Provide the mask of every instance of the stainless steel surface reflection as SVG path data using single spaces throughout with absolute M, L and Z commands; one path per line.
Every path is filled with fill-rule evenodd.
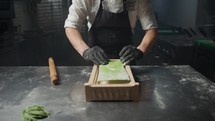
M 49 76 L 49 71 L 47 66 L 28 66 L 22 67 L 19 66 L 15 67 L 0 67 L 0 121 L 16 121 L 20 119 L 22 110 L 27 107 L 35 104 L 43 106 L 51 113 L 50 117 L 43 121 L 215 121 L 215 84 L 208 80 L 189 66 L 132 66 L 132 70 L 136 81 L 140 82 L 140 100 L 136 102 L 86 102 L 85 100 L 84 83 L 88 81 L 92 68 L 91 66 L 77 66 L 73 67 L 63 66 L 58 66 L 57 68 L 60 80 L 60 85 L 52 87 Z

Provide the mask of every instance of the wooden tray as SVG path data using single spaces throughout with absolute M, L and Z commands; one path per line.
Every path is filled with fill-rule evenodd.
M 135 82 L 130 66 L 126 65 L 125 68 L 130 78 L 130 82 L 125 84 L 99 84 L 98 85 L 97 80 L 99 69 L 98 71 L 99 67 L 98 65 L 94 65 L 92 71 L 90 78 L 88 82 L 89 83 L 85 83 L 85 87 L 86 101 L 138 101 L 139 97 L 139 83 L 137 82 Z

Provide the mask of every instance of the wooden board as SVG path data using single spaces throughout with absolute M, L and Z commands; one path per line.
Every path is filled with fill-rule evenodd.
M 125 68 L 130 78 L 130 82 L 125 84 L 101 84 L 97 83 L 97 80 L 99 71 L 99 67 L 98 65 L 94 65 L 92 71 L 89 81 L 86 84 L 85 82 L 85 87 L 86 101 L 138 101 L 139 97 L 139 83 L 137 82 L 135 82 L 130 66 L 126 65 Z

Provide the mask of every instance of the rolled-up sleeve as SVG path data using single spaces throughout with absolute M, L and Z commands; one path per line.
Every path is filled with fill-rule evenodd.
M 69 9 L 69 13 L 67 19 L 65 21 L 64 28 L 69 28 L 67 27 L 75 28 L 79 30 L 80 30 L 81 26 L 82 25 L 84 20 L 86 19 L 87 13 L 87 6 L 85 1 L 87 0 L 73 0 L 73 2 Z
M 138 17 L 141 23 L 143 30 L 148 30 L 154 28 L 158 28 L 158 26 L 156 20 L 151 4 L 151 0 L 139 0 L 138 8 L 137 12 L 138 10 Z

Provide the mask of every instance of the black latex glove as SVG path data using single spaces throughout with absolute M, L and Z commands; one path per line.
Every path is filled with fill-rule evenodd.
M 108 64 L 109 59 L 108 58 L 104 51 L 99 47 L 98 46 L 94 46 L 94 47 L 88 49 L 84 51 L 83 56 L 84 59 L 88 61 L 92 61 L 93 63 L 98 65 L 102 64 L 103 65 Z
M 121 50 L 119 54 L 120 58 L 120 59 L 123 63 L 128 64 L 133 60 L 139 59 L 139 58 L 143 57 L 144 53 L 140 50 L 136 48 L 136 47 L 132 45 L 127 45 L 129 46 L 126 46 Z

